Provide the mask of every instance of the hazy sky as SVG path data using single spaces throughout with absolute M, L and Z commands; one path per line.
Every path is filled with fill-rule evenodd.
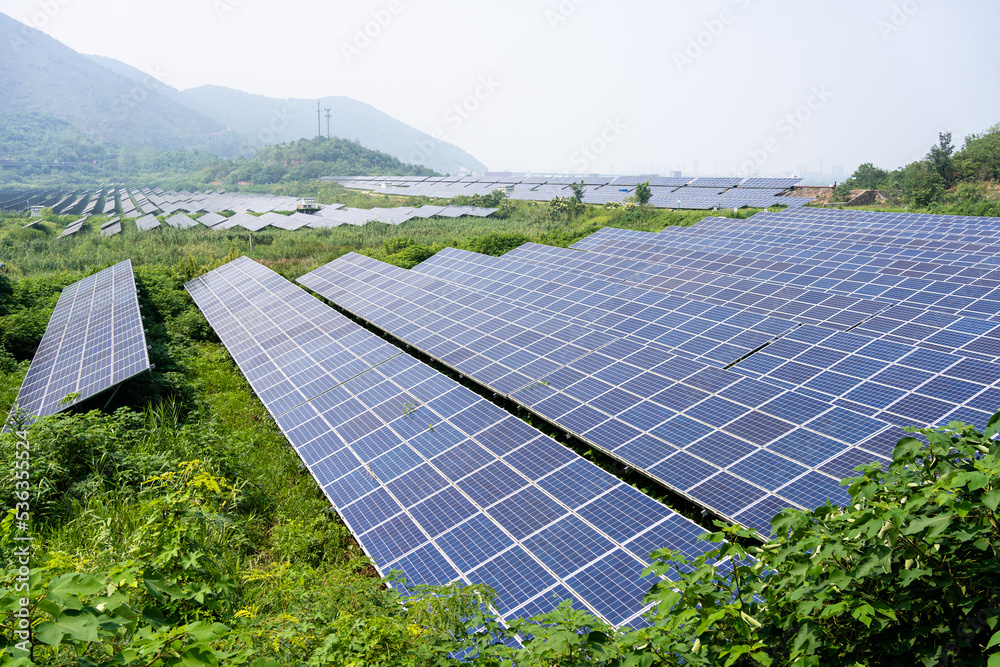
M 637 0 L 281 0 L 0 0 L 0 11 L 44 31 L 78 51 L 116 58 L 146 71 L 180 89 L 213 83 L 276 97 L 348 96 L 371 104 L 406 123 L 459 145 L 495 170 L 622 173 L 683 172 L 709 174 L 756 170 L 766 175 L 844 166 L 848 174 L 862 161 L 893 169 L 925 154 L 941 131 L 952 131 L 959 146 L 965 136 L 1000 122 L 1000 2 L 989 0 L 849 0 L 818 2 L 719 0 L 696 2 Z

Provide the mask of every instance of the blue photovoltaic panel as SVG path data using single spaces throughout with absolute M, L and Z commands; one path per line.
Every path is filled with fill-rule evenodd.
M 662 544 L 694 556 L 705 548 L 695 540 L 704 530 L 584 460 L 531 427 L 353 323 L 265 267 L 243 258 L 188 283 L 188 289 L 273 417 L 381 573 L 399 569 L 411 583 L 486 583 L 498 591 L 497 611 L 505 618 L 548 610 L 566 598 L 617 626 L 640 622 L 644 595 L 652 582 L 640 575 L 647 563 L 648 533 L 657 535 Z M 604 572 L 613 595 L 591 582 L 598 570 Z M 593 513 L 594 504 L 607 502 L 609 493 L 616 494 L 604 514 Z
M 748 330 L 763 331 L 776 335 L 795 327 L 792 322 L 821 325 L 840 330 L 852 328 L 890 307 L 890 303 L 829 294 L 787 286 L 776 286 L 760 281 L 733 278 L 696 270 L 676 270 L 670 276 L 661 271 L 654 273 L 636 273 L 651 267 L 637 262 L 613 262 L 606 266 L 587 261 L 587 256 L 574 251 L 561 251 L 576 261 L 577 267 L 586 266 L 596 275 L 591 281 L 582 281 L 580 269 L 553 261 L 550 268 L 538 267 L 538 263 L 557 256 L 561 249 L 539 246 L 523 247 L 499 258 L 448 248 L 417 266 L 416 270 L 520 303 L 538 303 L 549 313 L 562 302 L 552 303 L 547 294 L 538 299 L 531 293 L 551 289 L 549 282 L 593 291 L 617 289 L 634 294 L 640 307 L 627 310 L 611 327 L 625 328 L 627 333 L 636 333 L 626 316 L 638 316 L 635 321 L 652 325 L 645 328 L 646 338 L 657 341 L 657 325 L 677 328 L 677 311 L 687 319 L 709 315 L 722 325 L 731 318 L 739 358 L 759 347 L 772 336 L 756 342 Z M 673 317 L 664 314 L 662 323 L 649 317 L 657 309 L 674 311 Z M 649 290 L 678 298 L 662 298 L 658 305 L 650 299 Z M 718 355 L 708 358 L 727 365 L 735 359 Z M 715 309 L 699 308 L 691 300 L 721 306 Z M 642 290 L 628 292 L 622 288 L 635 286 Z M 787 324 L 780 326 L 773 317 L 781 318 Z M 588 322 L 599 322 L 597 317 L 588 317 Z M 749 313 L 767 316 L 763 318 L 751 317 Z M 716 328 L 716 337 L 724 330 Z M 721 338 L 730 344 L 734 340 Z
M 504 256 L 526 262 L 599 275 L 629 276 L 627 283 L 658 291 L 674 292 L 709 302 L 742 305 L 754 312 L 782 314 L 802 323 L 841 329 L 856 329 L 871 336 L 986 361 L 997 361 L 1000 357 L 1000 323 L 936 312 L 912 305 L 886 306 L 892 302 L 885 298 L 869 299 L 841 293 L 828 282 L 818 282 L 805 275 L 807 287 L 800 286 L 802 274 L 767 272 L 763 279 L 741 276 L 759 272 L 756 268 L 743 269 L 750 262 L 734 265 L 731 271 L 707 259 L 699 259 L 695 269 L 690 259 L 672 260 L 642 252 L 641 259 L 592 251 L 587 253 L 533 244 L 526 244 Z M 794 304 L 790 300 L 812 302 L 820 306 L 811 313 Z
M 996 321 L 1000 319 L 1000 269 L 989 261 L 992 256 L 978 255 L 978 263 L 961 260 L 946 265 L 934 262 L 903 262 L 911 268 L 892 268 L 904 257 L 898 253 L 851 253 L 844 259 L 836 252 L 826 253 L 818 248 L 812 251 L 794 250 L 794 256 L 783 252 L 763 254 L 753 247 L 741 249 L 740 244 L 721 247 L 706 247 L 704 239 L 695 238 L 688 240 L 676 234 L 654 234 L 606 229 L 573 246 L 578 249 L 678 267 L 695 268 L 736 276 L 791 284 L 831 292 L 880 299 L 946 314 Z
M 69 394 L 79 394 L 79 401 L 87 399 L 150 368 L 149 361 L 131 261 L 127 260 L 64 288 L 20 390 L 16 405 L 31 417 L 39 417 L 57 413 L 67 406 L 61 403 Z
M 891 450 L 886 433 L 904 434 L 888 422 L 830 405 L 807 417 L 786 410 L 807 395 L 676 355 L 669 347 L 630 336 L 608 337 L 605 332 L 592 332 L 598 345 L 574 344 L 589 339 L 582 326 L 427 276 L 352 254 L 345 256 L 301 278 L 300 282 L 342 307 L 577 436 L 717 512 L 768 533 L 774 507 L 805 506 L 803 485 L 839 502 L 845 499 L 838 481 L 851 470 L 837 462 L 848 459 L 884 460 Z M 781 478 L 754 476 L 754 466 L 733 467 L 765 449 L 790 462 Z M 828 413 L 839 411 L 842 420 L 830 419 Z M 544 456 L 533 463 L 545 467 Z

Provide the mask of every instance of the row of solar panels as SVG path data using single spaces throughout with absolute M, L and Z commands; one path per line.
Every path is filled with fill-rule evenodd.
M 383 183 L 415 184 L 451 183 L 496 185 L 567 186 L 579 183 L 594 186 L 635 186 L 647 182 L 654 187 L 680 187 L 685 186 L 715 188 L 757 188 L 786 190 L 802 182 L 803 178 L 781 178 L 759 177 L 746 178 L 734 177 L 665 177 L 656 175 L 640 176 L 602 176 L 598 175 L 584 176 L 507 176 L 485 175 L 483 176 L 459 176 L 425 177 L 420 176 L 378 177 L 360 176 L 347 179 L 339 177 L 324 177 L 320 179 L 328 181 L 366 183 L 375 187 Z
M 886 461 L 904 425 L 925 425 L 957 420 L 983 424 L 1000 402 L 1000 336 L 992 305 L 1000 277 L 988 239 L 1000 231 L 1000 220 L 841 214 L 809 209 L 737 221 L 721 219 L 657 234 L 605 229 L 568 250 L 528 244 L 499 259 L 448 249 L 410 272 L 349 254 L 298 281 L 401 341 L 722 516 L 765 530 L 777 510 L 845 500 L 839 481 L 861 462 Z M 488 583 L 501 593 L 497 611 L 506 617 L 537 613 L 568 597 L 615 625 L 641 624 L 642 594 L 651 582 L 639 576 L 650 548 L 666 546 L 694 555 L 697 527 L 350 322 L 265 268 L 244 258 L 193 281 L 187 287 L 268 409 L 381 572 L 399 568 L 415 583 Z
M 127 260 L 66 287 L 62 292 L 18 394 L 16 407 L 23 411 L 31 422 L 35 418 L 54 414 L 77 402 L 89 399 L 151 368 L 150 364 L 131 262 Z
M 480 397 L 371 334 L 268 269 L 244 257 L 188 284 L 189 290 L 280 427 L 381 572 L 400 569 L 410 582 L 488 584 L 499 593 L 495 612 L 506 618 L 544 613 L 566 599 L 616 625 L 643 626 L 644 596 L 656 579 L 641 576 L 651 551 L 667 546 L 693 557 L 707 547 L 697 541 L 702 529 Z M 66 395 L 84 401 L 150 368 L 131 264 L 128 260 L 65 288 L 20 391 L 17 405 L 35 418 L 67 408 Z
M 691 556 L 701 552 L 698 526 L 608 474 L 543 434 L 353 323 L 271 271 L 244 258 L 188 283 L 189 291 L 257 393 L 380 572 L 400 569 L 410 582 L 488 584 L 499 593 L 496 612 L 507 618 L 541 613 L 568 599 L 615 625 L 642 625 L 643 597 L 654 581 L 641 575 L 652 549 L 668 546 Z
M 649 181 L 651 193 L 650 205 L 659 208 L 700 209 L 784 206 L 801 206 L 811 202 L 812 198 L 783 196 L 802 179 L 676 178 L 653 177 L 645 180 L 638 177 L 584 179 L 583 203 L 598 205 L 622 203 L 635 194 L 635 185 Z M 554 199 L 572 197 L 571 184 L 581 182 L 567 177 L 511 179 L 502 180 L 470 177 L 460 179 L 403 177 L 395 178 L 354 177 L 328 180 L 334 180 L 349 188 L 375 191 L 386 194 L 421 197 L 450 198 L 461 196 L 487 195 L 497 190 L 503 190 L 511 200 L 550 201 Z
M 836 483 L 858 463 L 887 459 L 903 425 L 925 425 L 960 420 L 981 424 L 1000 404 L 1000 341 L 988 292 L 973 298 L 963 280 L 993 290 L 993 269 L 976 264 L 959 272 L 958 282 L 926 281 L 923 293 L 947 298 L 919 309 L 896 300 L 904 291 L 873 299 L 815 284 L 801 289 L 794 281 L 805 273 L 755 272 L 751 279 L 732 274 L 753 265 L 751 250 L 738 255 L 739 267 L 723 263 L 716 254 L 687 247 L 679 258 L 666 250 L 688 232 L 675 228 L 659 235 L 607 229 L 577 245 L 588 252 L 528 246 L 496 259 L 448 249 L 409 272 L 350 254 L 299 281 L 392 335 L 720 513 L 763 530 L 778 507 L 807 507 L 844 496 Z M 750 222 L 711 220 L 708 229 L 739 228 L 754 243 L 768 236 Z M 764 216 L 768 219 L 823 218 L 830 214 L 812 211 Z M 893 274 L 853 272 L 852 277 L 876 285 Z M 898 323 L 892 336 L 879 331 L 884 322 Z M 965 306 L 965 316 L 955 317 L 957 304 Z M 936 220 L 937 230 L 955 221 Z M 998 221 L 982 223 L 1000 229 Z
M 474 207 L 433 207 L 386 209 L 357 209 L 328 206 L 319 213 L 312 215 L 297 213 L 286 215 L 272 213 L 256 216 L 245 213 L 238 213 L 228 218 L 215 213 L 208 213 L 194 219 L 182 213 L 175 214 L 164 221 L 168 226 L 181 229 L 196 227 L 200 224 L 218 230 L 238 227 L 252 231 L 259 231 L 269 227 L 292 231 L 304 228 L 331 228 L 346 224 L 351 225 L 363 225 L 369 222 L 377 222 L 396 225 L 415 218 L 447 217 L 454 218 L 465 216 L 487 217 L 495 213 L 497 209 Z M 161 226 L 157 216 L 147 215 L 135 221 L 139 231 L 148 231 Z

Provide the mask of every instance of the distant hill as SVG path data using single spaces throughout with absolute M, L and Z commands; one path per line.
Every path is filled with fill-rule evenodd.
M 0 13 L 0 112 L 42 113 L 67 122 L 98 143 L 105 142 L 170 149 L 200 149 L 225 155 L 234 153 L 242 138 L 234 136 L 221 122 L 209 118 L 160 93 L 153 84 L 145 85 L 120 75 L 67 47 L 56 40 L 5 15 Z
M 328 97 L 321 100 L 323 108 L 331 108 L 331 135 L 357 141 L 366 147 L 392 155 L 405 163 L 421 164 L 441 172 L 486 171 L 486 166 L 468 153 L 453 145 L 436 139 L 391 117 L 368 104 L 344 97 Z M 250 94 L 219 86 L 203 86 L 180 93 L 191 108 L 224 123 L 235 131 L 249 137 L 253 147 L 315 137 L 317 133 L 317 115 L 316 100 L 294 99 L 283 100 Z M 321 122 L 322 135 L 327 131 L 325 112 Z
M 313 138 L 317 136 L 316 100 L 294 99 L 284 100 L 246 93 L 222 86 L 206 86 L 180 91 L 154 80 L 152 84 L 157 93 L 225 124 L 235 135 L 243 138 L 239 148 L 245 155 L 262 146 Z M 404 163 L 421 164 L 443 173 L 458 173 L 464 171 L 486 172 L 487 167 L 470 154 L 451 144 L 438 140 L 395 119 L 372 106 L 346 97 L 329 97 L 321 100 L 322 107 L 331 109 L 330 131 L 333 136 L 356 141 L 368 148 L 391 155 Z M 93 61 L 137 82 L 149 85 L 151 77 L 137 69 L 113 59 L 97 56 L 89 56 Z M 325 137 L 327 128 L 324 110 L 320 128 Z
M 169 150 L 192 149 L 227 157 L 239 154 L 249 155 L 262 146 L 317 136 L 315 100 L 280 100 L 246 93 L 219 86 L 204 86 L 182 92 L 131 66 L 109 58 L 82 55 L 41 32 L 0 13 L 0 112 L 44 114 L 71 124 L 94 142 Z M 485 171 L 487 167 L 460 148 L 433 138 L 364 103 L 340 96 L 322 99 L 323 106 L 332 108 L 331 134 L 395 157 L 404 163 L 424 165 L 440 172 Z
M 208 167 L 203 173 L 210 182 L 222 182 L 229 186 L 241 183 L 264 185 L 278 183 L 284 180 L 298 181 L 315 179 L 324 176 L 373 175 L 407 175 L 432 176 L 436 173 L 424 166 L 405 164 L 396 158 L 385 153 L 371 150 L 353 141 L 337 138 L 316 137 L 258 149 L 252 159 L 237 159 L 221 161 Z
M 9 159 L 15 161 L 38 162 L 80 162 L 89 161 L 103 157 L 104 152 L 82 132 L 69 123 L 45 114 L 28 112 L 0 112 L 0 160 Z

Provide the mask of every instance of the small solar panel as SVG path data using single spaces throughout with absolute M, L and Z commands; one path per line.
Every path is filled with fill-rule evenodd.
M 127 260 L 64 288 L 20 390 L 16 405 L 32 417 L 40 417 L 57 413 L 73 403 L 90 398 L 150 368 L 131 262 Z M 64 399 L 71 394 L 79 394 L 77 399 L 64 404 Z
M 199 225 L 198 223 L 183 213 L 179 213 L 165 220 L 166 224 L 177 229 L 185 229 Z
M 150 214 L 136 220 L 135 223 L 137 227 L 140 231 L 148 231 L 159 227 L 160 223 L 155 216 Z

